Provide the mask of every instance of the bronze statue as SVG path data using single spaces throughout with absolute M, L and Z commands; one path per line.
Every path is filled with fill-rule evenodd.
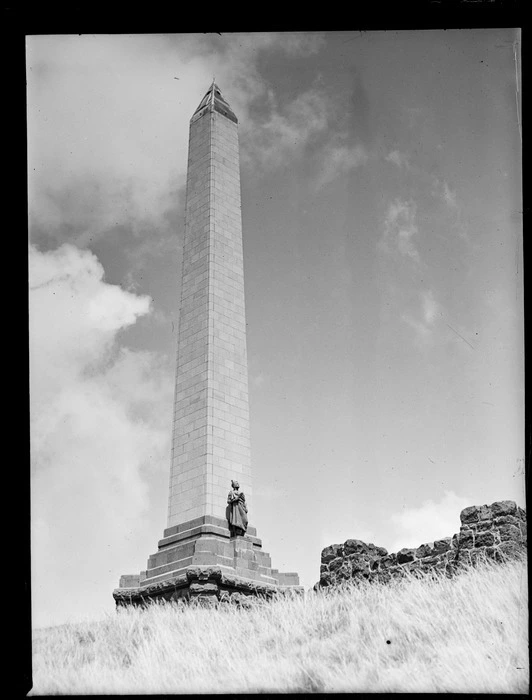
M 240 489 L 238 481 L 231 480 L 232 490 L 228 495 L 227 501 L 228 505 L 226 511 L 226 515 L 229 525 L 231 536 L 244 535 L 247 529 L 248 524 L 247 509 L 244 493 L 239 490 Z

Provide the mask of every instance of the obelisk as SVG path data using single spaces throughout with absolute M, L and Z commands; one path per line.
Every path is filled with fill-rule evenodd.
M 170 479 L 168 527 L 206 515 L 225 518 L 226 500 L 232 477 L 238 479 L 249 503 L 251 494 L 250 446 L 243 261 L 238 134 L 236 118 L 214 81 L 191 119 L 190 130 L 181 300 L 177 360 L 173 442 Z
M 137 575 L 124 575 L 113 593 L 117 605 L 140 604 L 150 599 L 228 598 L 237 594 L 269 596 L 280 588 L 298 588 L 299 580 L 296 573 L 283 573 L 271 568 L 271 561 L 253 527 L 249 525 L 244 535 L 231 535 L 225 510 L 232 480 L 238 481 L 253 520 L 250 445 L 243 255 L 238 129 L 238 120 L 214 80 L 190 120 L 189 146 L 181 285 L 167 527 L 154 555 L 149 556 L 147 570 Z

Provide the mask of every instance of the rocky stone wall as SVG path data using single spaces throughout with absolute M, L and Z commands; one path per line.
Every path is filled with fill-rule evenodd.
M 463 510 L 460 515 L 461 525 L 459 533 L 420 546 L 414 549 L 403 549 L 396 553 L 389 554 L 386 549 L 351 538 L 342 544 L 334 544 L 323 549 L 321 556 L 320 580 L 314 588 L 334 586 L 346 581 L 366 579 L 386 582 L 407 573 L 440 571 L 450 576 L 465 566 L 475 565 L 479 559 L 485 557 L 498 561 L 518 556 L 527 551 L 527 529 L 526 512 L 511 501 L 500 501 L 490 505 L 472 506 Z

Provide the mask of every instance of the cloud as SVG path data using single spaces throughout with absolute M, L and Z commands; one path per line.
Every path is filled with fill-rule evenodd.
M 378 246 L 381 251 L 390 254 L 394 254 L 399 253 L 400 257 L 405 257 L 417 263 L 421 263 L 421 258 L 414 241 L 418 233 L 418 228 L 416 222 L 416 217 L 417 209 L 416 205 L 412 200 L 406 201 L 400 199 L 396 199 L 389 204 L 387 215 L 385 218 L 383 235 L 379 241 Z
M 417 547 L 422 544 L 453 535 L 459 530 L 460 524 L 459 514 L 465 507 L 475 504 L 471 498 L 458 495 L 451 491 L 446 491 L 439 503 L 429 499 L 425 501 L 418 507 L 406 508 L 399 513 L 392 515 L 390 519 L 396 530 L 396 538 L 390 543 L 389 551 L 395 552 L 404 547 Z
M 436 301 L 433 290 L 428 290 L 422 290 L 418 292 L 419 306 L 415 315 L 406 313 L 401 316 L 402 320 L 415 330 L 417 336 L 417 340 L 424 344 L 431 337 L 438 314 L 441 313 L 441 305 Z
M 426 324 L 410 314 L 405 313 L 401 315 L 401 319 L 415 331 L 417 340 L 421 345 L 428 340 L 431 334 L 431 330 Z
M 119 344 L 120 332 L 150 312 L 150 300 L 104 282 L 103 269 L 95 255 L 68 244 L 46 254 L 30 247 L 30 382 L 32 485 L 32 589 L 34 625 L 64 622 L 70 615 L 79 617 L 86 605 L 105 607 L 121 572 L 136 555 L 138 543 L 128 542 L 128 536 L 147 515 L 150 499 L 146 473 L 168 467 L 172 381 L 164 359 L 153 353 L 133 351 Z M 84 581 L 83 601 L 70 595 Z
M 391 151 L 386 157 L 386 161 L 394 163 L 398 167 L 408 169 L 410 164 L 409 163 L 409 157 L 405 154 L 397 150 Z
M 434 298 L 434 294 L 432 290 L 426 290 L 421 292 L 422 302 L 423 317 L 424 323 L 428 326 L 432 326 L 435 320 L 437 313 L 439 309 L 439 305 Z
M 260 73 L 259 66 L 260 59 L 274 52 L 283 53 L 290 57 L 304 58 L 318 52 L 326 41 L 321 33 L 284 33 L 256 33 L 229 35 L 223 38 L 211 37 L 210 42 L 210 53 L 206 52 L 205 41 L 198 40 L 198 55 L 206 59 L 212 67 L 212 71 L 216 76 L 217 83 L 233 108 L 239 119 L 239 131 L 242 138 L 242 151 L 246 156 L 246 148 L 252 146 L 252 137 L 264 121 L 264 109 L 268 110 L 272 106 L 271 89 Z M 256 111 L 257 102 L 262 107 Z
M 148 39 L 136 40 L 133 36 L 42 36 L 29 38 L 27 51 L 29 192 L 30 215 L 33 228 L 55 232 L 60 229 L 72 234 L 94 240 L 116 225 L 126 225 L 134 235 L 152 229 L 154 223 L 164 223 L 164 214 L 173 207 L 173 192 L 183 185 L 186 160 L 186 140 L 188 116 L 179 106 L 183 96 L 191 93 L 194 78 L 201 80 L 203 69 L 202 63 L 194 62 L 180 83 L 172 79 L 184 59 L 169 51 L 156 62 L 146 60 Z
M 444 308 L 438 299 L 435 290 L 427 287 L 426 279 L 430 277 L 428 266 L 421 257 L 416 242 L 419 232 L 416 220 L 417 208 L 415 201 L 396 199 L 390 203 L 385 217 L 383 233 L 377 244 L 378 249 L 386 254 L 381 258 L 384 264 L 384 283 L 386 290 L 386 307 L 400 320 L 414 330 L 414 340 L 419 349 L 426 348 L 428 343 L 433 342 L 439 321 L 444 313 Z
M 368 155 L 365 149 L 362 145 L 357 145 L 352 147 L 328 145 L 324 153 L 320 155 L 322 162 L 321 172 L 318 178 L 316 190 L 331 182 L 337 177 L 346 173 L 366 163 L 368 159 Z
M 445 203 L 448 208 L 452 210 L 458 210 L 458 200 L 456 191 L 452 190 L 447 182 L 436 177 L 434 177 L 432 187 L 432 195 L 438 198 Z
M 302 151 L 312 137 L 325 131 L 328 125 L 329 109 L 327 96 L 319 90 L 312 88 L 302 93 L 295 98 L 282 109 L 278 108 L 274 94 L 270 91 L 268 95 L 268 116 L 263 122 L 253 124 L 252 138 L 248 138 L 243 155 L 245 159 L 258 163 L 262 168 L 275 168 L 287 162 Z
M 264 148 L 272 157 L 277 136 L 281 139 L 278 148 L 288 147 L 301 129 L 300 140 L 322 126 L 323 118 L 321 100 L 311 92 L 301 94 L 282 114 L 274 109 L 264 125 L 262 116 L 254 118 L 250 107 L 267 96 L 267 87 L 258 70 L 258 62 L 265 52 L 281 51 L 290 56 L 307 56 L 319 50 L 324 41 L 320 34 L 248 34 L 223 36 L 183 35 L 95 35 L 33 36 L 27 38 L 27 89 L 30 232 L 37 236 L 73 241 L 83 248 L 117 227 L 140 241 L 174 235 L 180 192 L 186 181 L 188 126 L 191 115 L 216 74 L 217 82 L 240 118 L 241 134 L 255 133 L 260 119 L 264 136 Z
M 451 190 L 446 181 L 443 184 L 443 198 L 446 204 L 451 208 L 455 209 L 457 206 L 457 196 L 456 192 Z

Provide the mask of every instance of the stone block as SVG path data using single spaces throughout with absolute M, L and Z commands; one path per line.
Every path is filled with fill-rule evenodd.
M 361 541 L 356 539 L 348 539 L 343 546 L 343 551 L 344 555 L 347 555 L 356 553 L 367 552 L 368 550 L 368 545 Z
M 147 572 L 147 576 L 140 590 L 144 591 L 146 587 L 154 585 L 163 584 L 169 580 L 171 580 L 180 575 L 185 575 L 187 567 L 191 565 L 192 558 L 164 567 L 160 567 L 160 569 Z M 159 571 L 161 573 L 155 573 Z
M 460 549 L 468 549 L 474 547 L 474 534 L 472 530 L 465 529 L 460 532 L 459 541 L 459 545 Z
M 140 584 L 140 575 L 121 575 L 119 582 L 119 588 L 137 588 Z
M 419 547 L 417 548 L 415 553 L 417 558 L 422 558 L 427 557 L 432 555 L 433 551 L 433 547 L 432 543 L 426 543 L 428 544 L 423 544 Z
M 385 556 L 380 560 L 380 564 L 379 569 L 389 569 L 397 565 L 397 555 L 392 553 Z
M 402 564 L 409 562 L 414 561 L 416 549 L 402 548 L 397 554 L 397 563 Z
M 476 534 L 475 541 L 475 548 L 484 547 L 492 547 L 495 543 L 495 539 L 493 533 L 489 531 L 481 532 Z
M 434 551 L 437 555 L 447 551 L 451 549 L 452 544 L 452 540 L 451 536 L 446 538 L 443 538 L 434 542 Z
M 478 522 L 479 518 L 479 510 L 477 506 L 471 506 L 462 510 L 460 514 L 460 520 L 462 524 L 466 524 Z
M 147 564 L 147 568 L 150 569 L 189 557 L 193 555 L 195 548 L 195 542 L 187 542 L 187 543 L 163 550 L 149 557 Z
M 254 570 L 247 567 L 242 567 L 236 566 L 235 571 L 236 575 L 241 578 L 250 579 L 254 581 L 260 581 L 260 576 L 258 570 Z
M 493 517 L 492 514 L 491 507 L 487 505 L 481 505 L 479 511 L 479 519 L 480 521 L 489 520 Z
M 486 521 L 481 521 L 477 524 L 476 531 L 478 532 L 482 532 L 491 530 L 493 528 L 494 522 L 493 520 L 484 520 Z
M 337 557 L 342 555 L 343 551 L 343 545 L 339 544 L 333 544 L 323 549 L 321 555 L 321 561 L 325 563 L 329 562 Z
M 212 553 L 217 555 L 226 556 L 226 546 L 224 542 L 216 538 L 208 537 L 200 537 L 197 541 L 195 547 L 195 554 L 204 553 Z M 233 554 L 230 551 L 230 556 Z M 229 546 L 229 552 L 231 549 Z
M 319 585 L 323 587 L 327 587 L 332 583 L 333 579 L 331 572 L 328 571 L 324 572 L 320 575 Z
M 501 541 L 505 542 L 512 541 L 521 542 L 521 532 L 519 528 L 514 525 L 510 524 L 505 524 L 500 526 L 499 526 L 498 530 Z
M 195 552 L 192 561 L 192 565 L 215 565 L 220 563 L 220 558 L 217 554 L 210 552 Z
M 338 557 L 328 562 L 329 571 L 332 572 L 336 572 L 343 565 L 344 561 L 343 557 Z
M 259 561 L 260 565 L 266 567 L 271 568 L 271 556 L 265 552 L 255 549 L 255 550 L 257 557 L 258 562 Z
M 455 560 L 455 563 L 462 567 L 465 566 L 471 566 L 470 549 L 460 548 L 457 553 Z
M 504 515 L 514 515 L 517 511 L 517 506 L 515 502 L 511 501 L 499 501 L 501 502 L 496 502 L 491 505 L 491 510 L 494 518 Z
M 370 570 L 370 563 L 369 558 L 363 557 L 365 558 L 352 558 L 344 559 L 344 566 L 346 566 L 348 570 L 352 571 L 354 573 L 366 571 Z

